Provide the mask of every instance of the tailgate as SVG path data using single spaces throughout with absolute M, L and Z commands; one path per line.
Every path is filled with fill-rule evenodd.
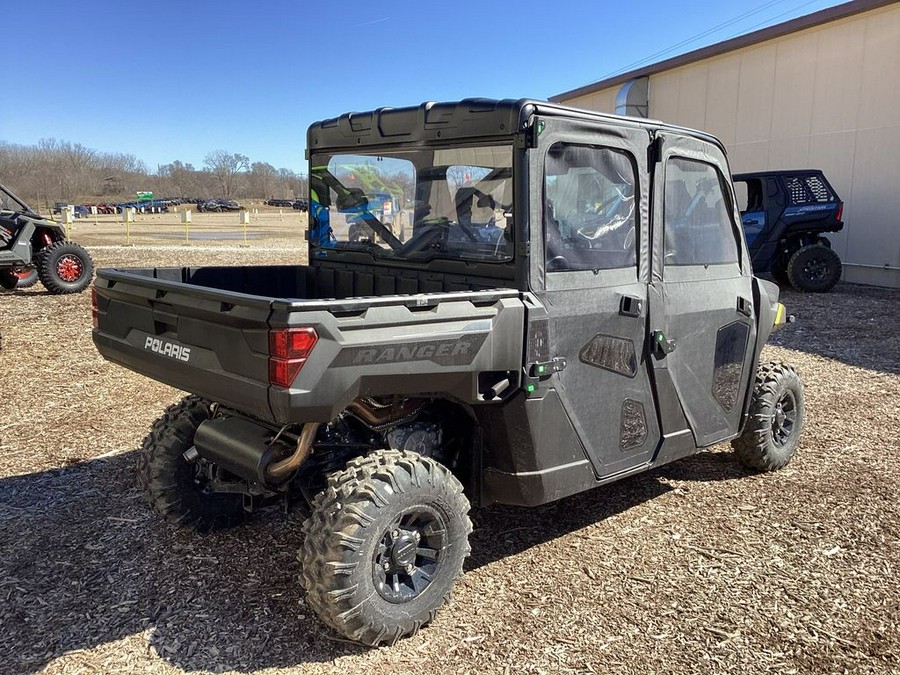
M 101 269 L 95 283 L 97 313 L 93 339 L 102 356 L 137 372 L 235 409 L 275 422 L 330 421 L 357 396 L 444 393 L 473 404 L 487 400 L 479 387 L 479 376 L 514 382 L 521 367 L 524 318 L 524 307 L 517 291 L 510 289 L 321 300 L 279 299 L 191 284 L 179 269 L 127 270 Z M 313 327 L 318 337 L 317 345 L 289 389 L 269 385 L 269 331 L 293 327 Z
M 137 372 L 183 390 L 191 392 L 264 418 L 272 417 L 268 402 L 268 327 L 271 299 L 182 283 L 177 270 L 138 270 L 130 271 L 103 269 L 98 271 L 95 283 L 97 314 L 93 337 L 95 345 L 103 357 Z M 171 279 L 152 275 L 168 273 Z

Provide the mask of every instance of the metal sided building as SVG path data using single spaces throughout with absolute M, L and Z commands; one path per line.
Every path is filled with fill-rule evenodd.
M 844 281 L 900 288 L 900 1 L 856 0 L 697 50 L 551 97 L 552 101 L 594 110 L 652 118 L 704 130 L 717 135 L 727 147 L 733 173 L 794 168 L 821 168 L 845 202 L 843 231 L 828 235 L 844 264 Z

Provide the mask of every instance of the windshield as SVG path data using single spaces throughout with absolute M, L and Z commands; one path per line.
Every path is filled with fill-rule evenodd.
M 506 145 L 457 148 L 394 151 L 368 154 L 319 154 L 312 157 L 310 179 L 310 241 L 314 256 L 324 257 L 337 250 L 365 251 L 378 259 L 428 260 L 437 258 L 505 262 L 513 257 L 512 168 L 512 147 Z

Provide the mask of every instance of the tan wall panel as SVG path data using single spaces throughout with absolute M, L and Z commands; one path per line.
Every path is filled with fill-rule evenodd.
M 729 165 L 733 173 L 764 170 L 767 166 L 769 150 L 769 140 L 753 142 L 733 144 L 728 150 Z
M 616 113 L 616 102 L 617 90 L 610 89 L 602 93 L 597 93 L 594 102 L 595 107 L 593 109 L 611 113 Z
M 810 164 L 809 158 L 810 140 L 809 136 L 774 139 L 769 143 L 769 149 L 766 167 L 779 167 L 787 169 L 808 168 Z
M 706 116 L 706 102 L 708 98 L 708 66 L 703 63 L 689 69 L 681 69 L 679 86 L 678 123 L 687 125 L 702 129 L 707 129 Z
M 812 134 L 827 133 L 858 128 L 859 96 L 861 92 L 861 81 L 865 35 L 865 20 L 858 19 L 847 23 L 840 22 L 825 26 L 817 31 L 819 40 L 818 57 L 814 71 L 815 89 L 812 99 Z
M 844 215 L 845 228 L 840 232 L 827 235 L 837 253 L 844 259 L 847 255 L 849 239 L 853 236 L 865 236 L 864 229 L 855 215 L 853 194 L 854 172 L 854 164 L 856 152 L 856 131 L 846 131 L 827 134 L 820 134 L 810 138 L 809 167 L 822 169 L 835 190 L 845 202 Z
M 565 102 L 568 105 L 602 112 L 615 113 L 616 106 L 615 102 L 617 93 L 617 89 L 609 89 L 579 97 Z
M 858 123 L 860 128 L 870 128 L 897 125 L 900 108 L 900 73 L 897 68 L 900 63 L 900 9 L 887 13 L 882 12 L 866 18 L 866 28 Z
M 847 217 L 848 227 L 853 224 L 848 236 L 847 262 L 865 263 L 900 267 L 900 181 L 900 125 L 887 129 L 862 130 L 857 132 L 855 160 L 853 167 L 852 203 L 853 211 Z
M 811 129 L 812 109 L 809 102 L 813 99 L 815 87 L 813 74 L 817 68 L 818 36 L 814 33 L 798 36 L 794 39 L 780 41 L 769 47 L 776 50 L 776 64 L 774 84 L 772 91 L 771 124 L 771 137 L 776 140 L 810 135 Z
M 733 144 L 736 140 L 738 98 L 740 65 L 740 58 L 732 53 L 710 60 L 707 75 L 707 93 L 705 116 L 707 130 L 721 139 L 726 145 Z M 651 94 L 651 107 L 653 102 Z
M 776 51 L 766 46 L 742 52 L 739 81 L 736 139 L 737 143 L 760 141 L 771 137 L 771 93 L 775 80 Z
M 671 71 L 652 76 L 649 84 L 650 98 L 649 114 L 651 118 L 679 123 L 674 120 L 678 113 L 679 92 L 681 80 L 679 71 Z

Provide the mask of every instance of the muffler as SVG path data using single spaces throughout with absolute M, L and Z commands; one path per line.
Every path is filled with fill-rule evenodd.
M 308 458 L 319 424 L 315 423 L 306 423 L 295 446 L 284 442 L 285 438 L 262 425 L 241 417 L 221 417 L 204 421 L 197 430 L 194 439 L 194 446 L 200 456 L 229 472 L 252 483 L 275 488 L 287 479 Z

